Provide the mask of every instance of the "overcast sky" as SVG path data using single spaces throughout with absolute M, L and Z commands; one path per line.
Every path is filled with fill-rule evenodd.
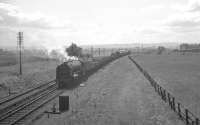
M 200 0 L 126 0 L 0 0 L 0 45 L 16 45 L 16 34 L 19 30 L 24 32 L 24 39 L 25 45 L 41 45 L 51 47 L 55 47 L 64 45 L 68 45 L 72 42 L 80 44 L 102 44 L 125 43 L 139 43 L 172 42 L 199 42 L 200 38 Z

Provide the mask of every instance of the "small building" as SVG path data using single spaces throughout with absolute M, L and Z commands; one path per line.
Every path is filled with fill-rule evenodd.
M 63 93 L 63 94 L 59 96 L 59 111 L 62 112 L 70 110 L 69 109 L 69 95 L 67 93 Z

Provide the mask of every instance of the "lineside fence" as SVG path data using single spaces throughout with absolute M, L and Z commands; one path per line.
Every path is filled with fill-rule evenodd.
M 152 86 L 153 86 L 155 90 L 162 99 L 164 101 L 169 104 L 170 108 L 175 112 L 177 113 L 181 120 L 183 120 L 186 124 L 187 125 L 200 125 L 199 120 L 200 119 L 193 114 L 193 113 L 183 106 L 180 102 L 175 99 L 175 97 L 164 88 L 157 83 L 149 74 L 149 73 L 142 68 L 131 56 L 128 56 L 129 58 L 143 74 L 148 80 Z

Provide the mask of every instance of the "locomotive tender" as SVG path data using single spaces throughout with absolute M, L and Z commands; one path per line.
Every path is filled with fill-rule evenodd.
M 103 66 L 114 60 L 118 58 L 129 54 L 131 52 L 114 52 L 116 53 L 112 53 L 111 56 L 105 57 L 102 58 L 98 60 L 99 59 L 94 59 L 85 61 L 81 60 L 73 60 L 65 62 L 58 66 L 57 65 L 56 72 L 56 83 L 58 84 L 58 88 L 61 89 L 69 89 L 74 87 L 78 85 L 79 85 L 80 81 L 85 79 L 93 73 L 99 69 Z

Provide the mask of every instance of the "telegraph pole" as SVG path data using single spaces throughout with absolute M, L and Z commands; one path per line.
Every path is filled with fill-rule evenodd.
M 19 61 L 20 65 L 19 70 L 19 74 L 22 75 L 22 51 L 23 37 L 23 32 L 18 32 L 18 37 L 17 35 L 18 40 L 19 54 Z
M 99 57 L 100 55 L 100 47 L 99 49 Z
M 93 58 L 93 45 L 91 48 L 91 55 Z

